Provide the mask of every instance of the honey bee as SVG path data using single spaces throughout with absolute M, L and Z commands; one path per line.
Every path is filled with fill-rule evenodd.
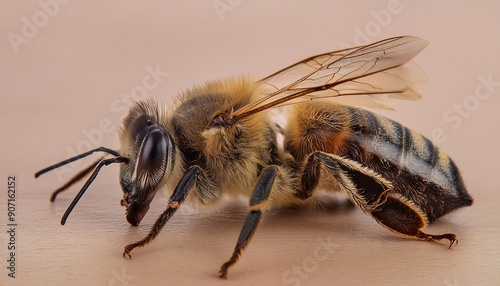
M 404 76 L 403 67 L 427 45 L 427 41 L 411 36 L 401 36 L 383 40 L 372 44 L 325 53 L 308 58 L 260 80 L 244 77 L 237 77 L 196 86 L 180 95 L 174 107 L 166 111 L 157 101 L 147 100 L 135 103 L 124 120 L 119 135 L 121 145 L 119 151 L 102 147 L 92 150 L 39 171 L 35 177 L 53 169 L 97 152 L 104 152 L 114 157 L 97 161 L 74 177 L 69 182 L 53 193 L 51 201 L 61 192 L 80 179 L 92 173 L 61 219 L 63 226 L 70 213 L 103 166 L 115 163 L 120 163 L 120 184 L 123 194 L 121 205 L 126 208 L 126 220 L 137 227 L 147 212 L 151 201 L 159 191 L 166 191 L 170 196 L 166 208 L 143 239 L 124 247 L 123 256 L 131 258 L 132 251 L 151 242 L 186 199 L 196 206 L 205 207 L 220 205 L 224 195 L 249 197 L 249 211 L 232 255 L 221 267 L 219 272 L 220 278 L 227 278 L 228 269 L 236 263 L 253 236 L 265 209 L 304 203 L 319 189 L 331 192 L 343 191 L 353 203 L 384 227 L 402 236 L 431 241 L 449 240 L 449 247 L 458 242 L 454 233 L 434 235 L 423 232 L 425 226 L 451 211 L 473 204 L 455 163 L 428 139 L 394 121 L 364 109 L 341 103 L 332 98 L 386 95 L 391 97 L 410 98 L 417 97 L 410 81 Z M 286 124 L 277 125 L 272 112 L 277 109 L 286 110 Z

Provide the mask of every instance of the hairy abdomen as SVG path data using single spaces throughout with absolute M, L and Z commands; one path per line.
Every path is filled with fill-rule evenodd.
M 401 194 L 421 207 L 426 214 L 430 222 L 451 211 L 463 206 L 469 205 L 473 202 L 466 190 L 458 169 L 452 159 L 426 138 L 418 133 L 407 128 L 396 122 L 384 117 L 362 109 L 323 102 L 312 102 L 297 105 L 292 113 L 286 132 L 286 146 L 294 158 L 301 162 L 309 154 L 315 151 L 321 151 L 347 157 L 360 163 L 374 170 L 393 183 L 394 187 L 392 191 Z

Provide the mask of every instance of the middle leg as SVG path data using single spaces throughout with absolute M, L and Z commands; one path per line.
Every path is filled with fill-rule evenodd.
M 249 202 L 249 212 L 241 230 L 240 234 L 232 255 L 229 260 L 222 265 L 219 272 L 219 276 L 222 278 L 227 278 L 228 269 L 237 262 L 243 251 L 247 246 L 256 230 L 262 215 L 262 211 L 268 203 L 272 203 L 274 205 L 282 204 L 291 199 L 296 199 L 290 189 L 297 189 L 291 185 L 289 175 L 285 168 L 278 166 L 272 165 L 263 169 L 254 190 Z

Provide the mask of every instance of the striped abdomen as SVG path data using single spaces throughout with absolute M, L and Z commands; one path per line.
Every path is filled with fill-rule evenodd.
M 455 209 L 471 204 L 472 200 L 468 194 L 462 180 L 458 169 L 449 156 L 442 151 L 426 138 L 418 133 L 407 128 L 396 122 L 384 117 L 359 108 L 322 102 L 298 104 L 287 128 L 286 145 L 290 152 L 296 159 L 301 161 L 309 154 L 315 151 L 321 151 L 347 157 L 360 163 L 372 169 L 393 183 L 394 188 L 392 191 L 401 194 L 415 203 L 425 212 L 430 222 Z

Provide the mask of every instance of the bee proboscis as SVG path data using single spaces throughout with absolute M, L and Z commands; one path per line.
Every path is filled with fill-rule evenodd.
M 319 189 L 332 192 L 343 191 L 353 203 L 383 226 L 400 235 L 425 240 L 448 240 L 450 249 L 457 240 L 455 234 L 450 233 L 435 235 L 423 232 L 424 227 L 447 213 L 472 203 L 456 165 L 447 155 L 422 135 L 403 126 L 399 123 L 364 109 L 335 102 L 335 98 L 385 95 L 402 98 L 418 98 L 417 94 L 402 71 L 403 67 L 427 45 L 427 41 L 411 36 L 401 36 L 383 40 L 372 44 L 327 53 L 308 58 L 258 81 L 245 77 L 237 77 L 196 86 L 180 95 L 176 104 L 167 111 L 157 101 L 147 100 L 135 103 L 123 121 L 119 134 L 121 148 L 117 151 L 102 147 L 90 151 L 39 171 L 36 176 L 96 152 L 105 152 L 114 157 L 100 160 L 80 172 L 67 183 L 53 193 L 51 201 L 62 191 L 92 173 L 63 216 L 61 223 L 65 224 L 70 213 L 103 166 L 115 163 L 120 163 L 120 185 L 124 194 L 120 204 L 126 208 L 126 218 L 131 225 L 139 225 L 147 211 L 152 200 L 160 190 L 170 194 L 166 209 L 157 220 L 146 237 L 135 243 L 125 246 L 123 256 L 131 258 L 131 251 L 152 241 L 175 212 L 187 199 L 195 205 L 202 207 L 220 204 L 224 195 L 243 195 L 249 198 L 249 211 L 232 256 L 220 267 L 219 276 L 226 279 L 229 267 L 236 263 L 257 228 L 264 209 L 304 203 Z M 270 113 L 279 108 L 287 110 L 285 124 L 278 126 Z M 280 143 L 278 133 L 284 138 Z

